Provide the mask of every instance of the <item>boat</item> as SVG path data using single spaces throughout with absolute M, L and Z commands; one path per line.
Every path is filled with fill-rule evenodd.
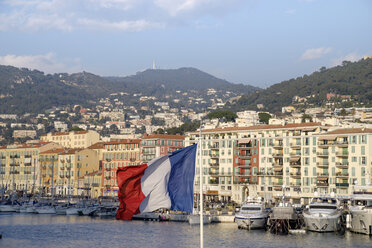
M 193 225 L 200 224 L 200 215 L 198 214 L 192 214 L 188 215 L 187 219 L 190 225 Z M 211 215 L 207 214 L 203 214 L 203 224 L 210 224 L 212 222 L 212 218 Z
M 43 205 L 35 208 L 36 213 L 41 214 L 56 214 L 56 211 L 54 206 L 50 205 Z
M 306 225 L 307 230 L 317 232 L 336 232 L 340 231 L 343 227 L 342 220 L 341 221 L 342 209 L 338 207 L 338 202 L 335 198 L 321 197 L 315 197 L 306 208 L 303 212 L 304 221 Z
M 95 212 L 95 216 L 104 217 L 115 217 L 116 215 L 116 214 L 118 207 L 114 206 L 102 206 L 96 211 Z
M 359 186 L 359 191 L 354 191 L 352 196 L 352 204 L 349 208 L 351 216 L 351 222 L 350 231 L 363 234 L 372 235 L 372 186 L 367 187 Z M 354 186 L 354 190 L 357 188 Z
M 239 210 L 240 211 L 235 214 L 234 222 L 236 222 L 238 226 L 239 229 L 259 229 L 266 228 L 267 221 L 269 213 L 266 211 L 264 203 L 257 201 L 248 201 L 244 203 L 243 203 Z

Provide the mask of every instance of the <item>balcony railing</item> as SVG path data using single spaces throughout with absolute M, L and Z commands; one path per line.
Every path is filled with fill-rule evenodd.
M 294 168 L 298 168 L 301 167 L 301 163 L 297 162 L 290 162 L 290 167 Z
M 336 187 L 349 187 L 349 183 L 336 183 Z
M 318 182 L 315 184 L 319 187 L 328 187 L 329 185 L 329 183 L 327 182 Z
M 348 167 L 348 163 L 346 162 L 347 163 L 340 162 L 336 162 L 336 167 L 343 168 L 347 168 Z
M 317 156 L 326 156 L 324 157 L 329 156 L 329 153 L 327 152 L 317 152 L 317 154 L 316 152 Z
M 348 157 L 348 152 L 336 152 L 336 156 L 341 157 Z
M 316 163 L 318 167 L 328 167 L 329 165 L 329 163 L 327 162 L 318 162 Z
M 349 175 L 349 173 L 347 173 L 337 172 L 336 175 L 336 177 L 348 177 Z

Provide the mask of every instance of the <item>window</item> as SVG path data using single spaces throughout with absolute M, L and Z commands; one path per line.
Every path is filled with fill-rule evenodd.
M 365 155 L 365 146 L 361 146 L 361 155 Z M 363 137 L 363 136 L 362 135 L 362 137 Z
M 366 144 L 367 143 L 366 136 L 367 135 L 362 135 L 361 138 L 361 142 L 362 144 Z
M 366 157 L 361 157 L 361 163 L 362 165 L 366 165 Z
M 352 153 L 355 153 L 355 146 L 353 146 L 351 147 Z

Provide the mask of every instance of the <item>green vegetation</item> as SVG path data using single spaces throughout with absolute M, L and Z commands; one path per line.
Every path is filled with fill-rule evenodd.
M 235 112 L 249 109 L 252 110 L 259 110 L 273 112 L 279 112 L 283 106 L 297 104 L 293 99 L 294 95 L 305 98 L 305 102 L 299 103 L 297 107 L 305 108 L 311 106 L 322 106 L 327 102 L 326 93 L 333 93 L 339 95 L 351 95 L 351 101 L 343 101 L 336 98 L 332 100 L 339 103 L 339 107 L 347 107 L 361 105 L 370 106 L 372 102 L 372 59 L 363 59 L 357 62 L 352 62 L 344 61 L 342 65 L 327 69 L 323 67 L 318 71 L 311 74 L 281 82 L 270 87 L 262 91 L 259 91 L 243 96 L 232 104 L 227 103 L 225 108 Z M 259 108 L 263 104 L 263 108 Z
M 227 121 L 234 121 L 237 117 L 237 116 L 234 112 L 227 110 L 218 110 L 216 111 L 211 112 L 206 116 L 210 119 L 218 119 L 223 120 L 223 119 Z
M 179 127 L 170 128 L 165 130 L 165 133 L 170 134 L 178 134 L 183 135 L 187 132 L 195 131 L 199 128 L 200 124 L 200 122 L 199 121 L 196 121 L 192 122 L 187 122 L 183 124 Z
M 258 113 L 260 123 L 261 122 L 267 124 L 269 124 L 269 120 L 272 116 L 270 114 L 261 112 L 262 113 Z

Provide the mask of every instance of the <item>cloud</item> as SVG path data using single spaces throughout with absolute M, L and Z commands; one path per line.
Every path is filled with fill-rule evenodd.
M 316 48 L 308 49 L 303 53 L 300 59 L 301 61 L 308 60 L 312 60 L 320 58 L 324 55 L 329 53 L 332 49 L 331 48 L 319 47 L 321 48 Z
M 85 27 L 90 28 L 94 27 L 94 29 L 109 30 L 107 29 L 126 31 L 141 31 L 147 28 L 156 27 L 161 27 L 164 25 L 160 23 L 151 23 L 145 20 L 127 21 L 124 20 L 116 22 L 110 22 L 106 20 L 83 19 L 78 19 L 77 23 L 82 26 L 87 26 Z
M 255 2 L 258 0 L 229 0 L 227 5 L 226 0 L 78 0 L 4 0 L 0 2 L 0 31 L 24 31 L 31 32 L 49 30 L 58 30 L 67 32 L 84 29 L 93 30 L 106 30 L 101 27 L 105 27 L 121 31 L 141 31 L 147 28 L 160 28 L 177 23 L 188 24 L 193 25 L 196 20 L 201 19 L 206 16 L 220 17 L 237 10 L 243 4 Z M 129 26 L 134 24 L 134 28 Z
M 332 67 L 336 66 L 341 65 L 343 61 L 347 61 L 354 62 L 360 60 L 363 56 L 354 52 L 355 53 L 350 53 L 342 57 L 336 58 L 331 60 L 331 65 Z
M 17 67 L 35 69 L 48 73 L 65 72 L 75 72 L 80 70 L 81 68 L 80 64 L 80 60 L 76 58 L 74 59 L 70 59 L 64 63 L 58 62 L 54 53 L 48 53 L 44 55 L 33 55 L 19 56 L 11 54 L 10 55 L 0 56 L 0 64 L 5 65 L 9 65 Z M 68 66 L 65 64 L 69 64 Z

